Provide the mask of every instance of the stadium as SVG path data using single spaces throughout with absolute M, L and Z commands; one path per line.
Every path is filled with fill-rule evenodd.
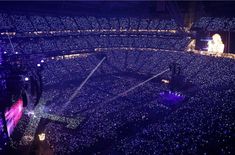
M 226 155 L 235 153 L 234 142 L 235 121 L 234 117 L 235 89 L 235 31 L 234 2 L 162 1 L 142 1 L 120 2 L 110 1 L 68 2 L 0 2 L 0 154 L 49 155 L 119 155 L 128 154 L 149 155 L 176 155 L 180 154 L 207 155 Z

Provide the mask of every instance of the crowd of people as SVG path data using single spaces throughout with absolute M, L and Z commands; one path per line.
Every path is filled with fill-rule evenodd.
M 185 50 L 191 39 L 185 35 L 182 35 L 176 23 L 173 19 L 146 19 L 130 17 L 122 18 L 81 17 L 63 16 L 28 16 L 13 14 L 0 13 L 0 24 L 1 36 L 4 40 L 2 50 L 7 53 L 12 53 L 12 46 L 16 52 L 20 54 L 35 54 L 41 53 L 45 54 L 60 51 L 68 53 L 74 51 L 78 52 L 84 49 L 90 50 L 91 51 L 97 48 L 110 48 L 123 47 L 128 48 L 132 47 L 137 48 L 148 48 L 173 50 Z M 9 36 L 11 40 L 11 43 L 8 38 Z
M 172 19 L 146 19 L 133 17 L 119 18 L 113 17 L 109 18 L 103 17 L 89 17 L 83 16 L 85 17 L 67 16 L 35 16 L 31 15 L 29 16 L 13 14 L 0 13 L 0 29 L 5 29 L 8 27 L 15 27 L 17 32 L 23 32 L 46 31 L 52 31 L 75 30 L 157 30 L 174 30 L 178 29 L 176 22 Z
M 117 48 L 121 47 L 126 48 L 145 48 L 173 50 L 185 50 L 190 41 L 190 38 L 184 37 L 171 37 L 141 36 L 136 36 L 124 35 L 116 36 L 108 35 L 102 36 L 90 35 L 88 36 L 81 36 L 77 37 L 73 36 L 65 37 L 41 38 L 37 38 L 29 39 L 23 41 L 17 42 L 12 41 L 13 46 L 15 51 L 16 51 L 20 54 L 49 54 L 55 52 L 61 51 L 62 52 L 66 52 L 67 54 L 72 53 L 75 51 L 78 53 L 83 53 L 81 51 L 85 49 L 92 53 L 96 48 Z M 2 50 L 8 53 L 12 53 L 12 47 L 10 42 L 6 43 L 3 43 Z
M 91 71 L 101 60 L 96 54 L 91 54 L 86 57 L 73 59 L 61 60 L 52 60 L 43 64 L 46 66 L 43 72 L 44 90 L 41 100 L 46 102 L 42 115 L 50 114 L 55 117 L 81 118 L 81 122 L 76 129 L 66 128 L 68 124 L 49 120 L 45 125 L 39 124 L 40 132 L 46 133 L 46 140 L 56 154 L 133 154 L 231 154 L 235 151 L 232 145 L 232 134 L 235 126 L 232 115 L 234 96 L 234 82 L 235 78 L 234 69 L 234 59 L 212 57 L 182 52 L 171 52 L 162 51 L 154 52 L 132 51 L 111 51 L 104 52 L 106 59 L 87 82 L 74 99 L 66 106 L 64 105 Z M 161 102 L 160 93 L 169 89 L 168 85 L 161 82 L 161 79 L 171 79 L 171 71 L 167 72 L 154 80 L 150 81 L 128 93 L 120 96 L 114 100 L 110 99 L 138 84 L 150 77 L 168 68 L 171 62 L 177 62 L 181 67 L 181 74 L 185 76 L 185 81 L 189 81 L 195 85 L 195 89 L 186 88 L 183 92 L 187 99 L 175 106 Z
M 190 53 L 184 51 L 190 40 L 190 38 L 175 32 L 178 28 L 174 20 L 132 18 L 116 18 L 53 16 L 32 16 L 15 15 L 0 13 L 0 30 L 16 31 L 15 36 L 11 35 L 12 42 L 3 42 L 2 50 L 8 53 L 12 51 L 12 45 L 19 53 L 31 54 L 40 53 L 45 55 L 60 51 L 65 54 L 70 54 L 76 51 L 86 50 L 89 52 L 75 58 L 65 59 L 59 59 L 49 56 L 42 65 L 43 95 L 34 112 L 28 108 L 15 131 L 23 134 L 29 123 L 33 125 L 31 133 L 39 134 L 43 132 L 46 136 L 45 140 L 56 154 L 196 154 L 234 154 L 234 148 L 231 143 L 235 125 L 232 113 L 234 109 L 235 65 L 234 59 L 207 56 L 198 54 Z M 184 95 L 185 99 L 176 105 L 163 103 L 159 94 L 169 90 L 172 78 L 172 72 L 167 70 L 172 62 L 180 65 L 180 74 L 183 78 L 181 82 L 186 85 L 180 93 Z M 221 24 L 220 29 L 225 26 L 216 18 L 202 18 L 194 26 L 206 29 L 214 27 L 217 23 Z M 104 57 L 105 59 L 80 89 L 80 85 Z M 80 120 L 77 127 L 69 128 L 68 123 L 70 118 Z M 136 87 L 140 83 L 166 70 L 166 72 L 147 82 Z M 16 144 L 23 139 L 14 139 Z M 231 30 L 234 22 L 230 23 L 229 29 Z M 31 135 L 35 139 L 38 135 Z M 169 82 L 164 84 L 161 80 Z M 127 92 L 130 88 L 134 89 Z M 27 112 L 31 111 L 30 116 Z M 21 37 L 16 39 L 13 37 Z
M 201 17 L 200 19 L 193 24 L 193 28 L 198 28 L 202 29 L 206 31 L 234 31 L 235 25 L 235 18 L 227 18 L 211 17 Z

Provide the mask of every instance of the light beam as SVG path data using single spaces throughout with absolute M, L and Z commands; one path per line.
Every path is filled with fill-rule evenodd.
M 120 97 L 121 96 L 122 96 L 139 87 L 144 85 L 146 83 L 161 75 L 170 70 L 171 69 L 167 69 L 159 73 L 144 81 L 136 85 L 121 93 L 116 96 L 105 102 L 106 103 L 110 102 Z
M 63 108 L 67 107 L 68 104 L 77 96 L 79 92 L 85 84 L 93 74 L 98 68 L 106 58 L 105 56 L 97 65 L 90 73 L 87 77 L 75 91 L 71 96 L 67 102 L 65 104 L 62 109 L 65 109 Z

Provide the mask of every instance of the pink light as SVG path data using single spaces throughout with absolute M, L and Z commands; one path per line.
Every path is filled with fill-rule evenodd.
M 10 107 L 10 109 L 5 112 L 5 117 L 7 124 L 8 135 L 10 136 L 14 129 L 18 123 L 22 115 L 23 111 L 23 101 L 24 100 L 20 99 Z

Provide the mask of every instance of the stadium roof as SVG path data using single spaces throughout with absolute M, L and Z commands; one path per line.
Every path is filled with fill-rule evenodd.
M 167 1 L 127 1 L 90 1 L 23 1 L 25 2 L 17 1 L 12 2 L 10 1 L 0 2 L 0 10 L 11 11 L 28 12 L 33 13 L 31 12 L 53 13 L 60 14 L 83 15 L 103 15 L 108 16 L 106 15 L 121 16 L 125 15 L 136 16 L 146 16 L 153 17 L 159 15 L 159 12 L 167 12 L 165 8 L 165 2 L 170 2 L 166 0 Z M 233 8 L 235 7 L 235 1 L 177 1 L 180 7 L 180 11 L 186 11 L 196 6 L 197 8 L 195 11 L 199 11 L 198 7 L 202 7 L 207 15 L 216 16 L 230 16 L 228 17 L 234 16 L 234 12 Z

